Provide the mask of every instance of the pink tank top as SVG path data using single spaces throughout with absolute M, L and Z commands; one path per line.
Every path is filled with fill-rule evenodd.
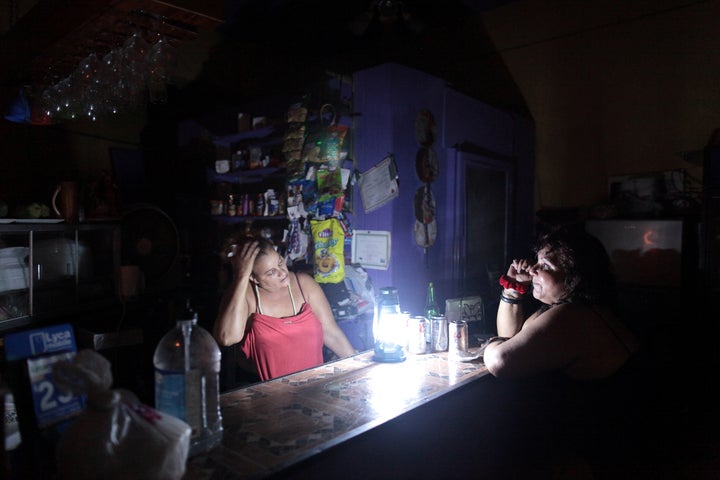
M 279 318 L 256 312 L 251 315 L 246 329 L 246 333 L 240 344 L 241 349 L 246 357 L 253 360 L 261 380 L 267 380 L 323 364 L 323 334 L 322 327 L 309 304 L 304 302 L 298 314 L 291 317 Z

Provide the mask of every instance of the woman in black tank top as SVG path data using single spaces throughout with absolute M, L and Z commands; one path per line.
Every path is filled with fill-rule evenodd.
M 489 339 L 484 348 L 484 363 L 495 378 L 495 395 L 499 433 L 496 439 L 507 439 L 506 452 L 523 451 L 523 455 L 539 458 L 552 452 L 617 462 L 648 440 L 644 435 L 651 421 L 646 418 L 657 396 L 657 385 L 653 368 L 635 335 L 618 317 L 615 306 L 615 288 L 610 261 L 601 243 L 580 229 L 560 228 L 541 236 L 535 245 L 536 260 L 514 260 L 500 280 L 503 289 L 497 315 L 498 336 Z M 539 306 L 527 316 L 526 309 L 539 302 Z

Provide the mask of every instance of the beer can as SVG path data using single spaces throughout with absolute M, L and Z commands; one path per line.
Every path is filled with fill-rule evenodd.
M 448 351 L 448 323 L 445 315 L 437 315 L 431 317 L 431 341 L 430 350 L 434 352 Z
M 468 325 L 466 321 L 462 320 L 455 320 L 448 323 L 448 334 L 449 338 L 448 357 L 455 357 L 459 356 L 459 352 L 466 352 L 468 349 Z
M 425 353 L 426 349 L 425 326 L 425 317 L 421 316 L 411 316 L 408 320 L 408 325 L 407 329 L 408 333 L 408 352 L 414 354 L 420 354 Z

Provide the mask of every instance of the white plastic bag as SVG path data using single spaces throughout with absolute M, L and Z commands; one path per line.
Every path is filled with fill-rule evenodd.
M 350 264 L 346 266 L 344 280 L 347 290 L 356 296 L 355 303 L 359 314 L 363 314 L 368 312 L 372 312 L 374 308 L 375 296 L 373 285 L 367 272 L 360 264 Z
M 181 479 L 185 471 L 190 442 L 191 428 L 187 423 L 142 404 L 132 392 L 120 389 L 110 390 L 112 379 L 109 362 L 101 355 L 91 350 L 82 350 L 70 361 L 59 362 L 54 365 L 53 372 L 57 386 L 76 393 L 87 394 L 87 408 L 70 426 L 62 436 L 57 446 L 56 455 L 60 478 L 64 480 L 79 480 L 100 479 L 105 480 L 136 479 Z

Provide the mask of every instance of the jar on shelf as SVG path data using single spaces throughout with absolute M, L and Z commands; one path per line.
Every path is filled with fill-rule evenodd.
M 223 215 L 225 212 L 225 202 L 222 200 L 210 200 L 210 214 L 214 216 Z
M 231 170 L 236 171 L 241 170 L 245 168 L 245 160 L 244 151 L 239 149 L 232 155 L 231 160 Z
M 234 216 L 237 214 L 237 210 L 235 200 L 235 195 L 233 194 L 228 194 L 227 201 L 226 214 L 229 216 Z
M 251 147 L 249 150 L 249 158 L 247 164 L 247 169 L 257 169 L 262 167 L 262 149 L 258 147 Z

